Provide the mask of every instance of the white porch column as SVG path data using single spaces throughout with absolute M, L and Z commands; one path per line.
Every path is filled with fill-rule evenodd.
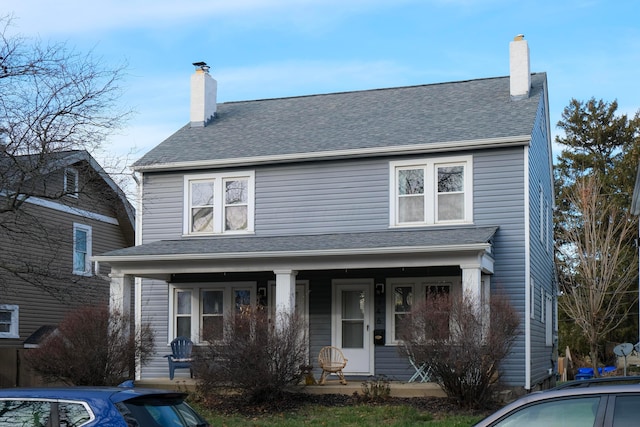
M 461 265 L 462 273 L 462 286 L 463 296 L 469 297 L 479 305 L 482 300 L 482 273 L 479 265 L 469 266 Z
M 110 299 L 109 303 L 111 312 L 116 311 L 123 315 L 130 316 L 131 302 L 132 280 L 131 276 L 118 273 L 112 273 L 108 275 L 111 279 L 110 286 Z
M 276 284 L 275 307 L 276 313 L 285 313 L 290 314 L 294 312 L 295 308 L 295 302 L 296 280 L 297 271 L 291 270 L 276 270 L 274 272 L 276 276 Z

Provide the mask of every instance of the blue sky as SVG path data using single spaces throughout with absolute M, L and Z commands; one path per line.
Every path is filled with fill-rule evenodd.
M 291 96 L 432 83 L 509 75 L 508 43 L 521 32 L 529 42 L 532 71 L 546 71 L 548 75 L 552 131 L 572 97 L 582 101 L 593 98 L 619 102 L 619 112 L 633 116 L 640 108 L 640 3 L 636 0 L 540 0 L 536 1 L 470 0 L 117 0 L 91 2 L 84 0 L 2 0 L 0 15 L 13 14 L 15 19 L 11 32 L 47 41 L 64 42 L 82 52 L 91 50 L 109 66 L 128 63 L 122 104 L 137 111 L 123 131 L 111 138 L 107 150 L 124 155 L 134 148 L 133 161 L 189 121 L 189 78 L 195 61 L 206 61 L 218 83 L 218 102 Z

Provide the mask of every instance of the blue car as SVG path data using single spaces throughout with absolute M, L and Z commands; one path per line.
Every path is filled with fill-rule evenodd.
M 33 427 L 87 427 L 94 426 L 117 427 L 210 427 L 208 423 L 184 401 L 186 393 L 149 389 L 124 387 L 66 387 L 14 388 L 0 389 L 0 427 L 18 426 Z

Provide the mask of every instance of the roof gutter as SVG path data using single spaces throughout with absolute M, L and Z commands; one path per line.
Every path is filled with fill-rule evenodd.
M 520 136 L 454 141 L 393 146 L 374 147 L 353 149 L 303 153 L 294 153 L 279 155 L 218 159 L 178 162 L 133 166 L 134 170 L 139 172 L 152 171 L 192 170 L 206 168 L 241 167 L 253 165 L 322 160 L 351 159 L 358 157 L 369 157 L 376 156 L 421 154 L 442 152 L 452 150 L 468 150 L 488 148 L 497 148 L 519 146 L 527 146 L 531 140 L 531 135 L 522 135 Z

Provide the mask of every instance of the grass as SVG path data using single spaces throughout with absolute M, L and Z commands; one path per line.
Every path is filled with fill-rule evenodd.
M 341 427 L 382 425 L 395 427 L 418 426 L 458 427 L 470 426 L 484 417 L 480 415 L 436 415 L 420 410 L 408 405 L 363 405 L 332 407 L 313 405 L 306 405 L 295 411 L 246 416 L 237 414 L 231 415 L 220 415 L 198 406 L 199 411 L 209 422 L 213 426 L 236 427 L 243 426 L 266 427 L 276 426 L 283 427 L 306 426 Z

